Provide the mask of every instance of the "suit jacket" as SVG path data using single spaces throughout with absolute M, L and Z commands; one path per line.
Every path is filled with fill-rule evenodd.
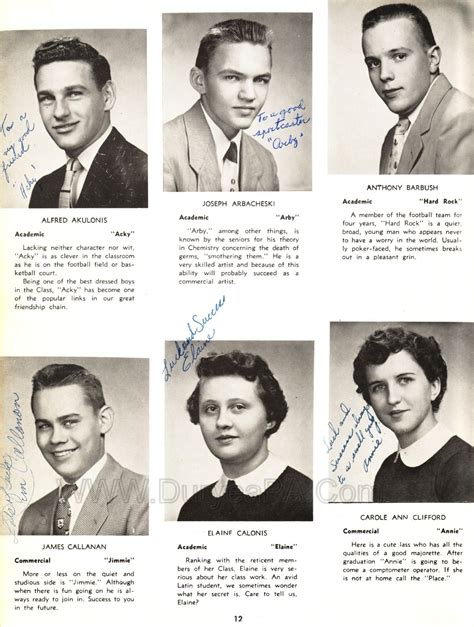
M 127 141 L 114 127 L 111 132 L 100 148 L 92 163 L 77 203 L 77 208 L 139 208 L 148 206 L 147 155 L 142 151 Z M 57 208 L 59 203 L 59 194 L 64 181 L 66 164 L 62 167 L 43 177 L 35 184 L 29 203 L 29 208 Z
M 406 140 L 396 174 L 474 174 L 474 100 L 451 85 L 442 73 L 433 86 Z M 386 173 L 394 136 L 395 128 L 394 126 L 387 135 L 383 144 L 380 163 L 380 174 Z
M 106 464 L 99 474 L 83 504 L 73 528 L 70 532 L 71 535 L 148 535 L 148 478 L 124 468 L 108 454 Z M 56 489 L 27 507 L 20 521 L 18 535 L 53 535 L 54 514 L 58 498 L 58 489 Z
M 164 191 L 185 192 L 208 191 L 221 191 L 221 176 L 217 161 L 214 141 L 199 100 L 188 111 L 165 124 L 164 129 Z M 240 191 L 279 191 L 276 162 L 270 152 L 255 140 L 242 132 L 240 155 Z

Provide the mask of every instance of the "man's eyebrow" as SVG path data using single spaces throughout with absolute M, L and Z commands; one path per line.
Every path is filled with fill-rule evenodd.
M 78 89 L 82 89 L 86 91 L 87 87 L 81 84 L 76 84 L 74 85 L 69 85 L 61 88 L 60 91 L 70 91 Z M 37 96 L 44 94 L 54 94 L 54 91 L 50 89 L 44 89 L 37 92 Z
M 393 48 L 388 51 L 388 54 L 392 54 L 401 51 L 410 51 L 411 53 L 412 49 L 411 48 L 403 46 L 398 46 L 400 47 Z
M 37 92 L 37 96 L 44 95 L 52 95 L 52 91 L 53 90 L 43 89 Z
M 230 68 L 224 68 L 218 72 L 219 75 L 224 74 L 234 74 L 238 76 L 246 76 L 245 74 L 237 70 Z M 265 77 L 271 78 L 271 73 L 269 72 L 264 72 L 266 73 L 259 74 L 254 77 L 254 78 L 258 78 Z
M 379 56 L 387 55 L 392 55 L 398 52 L 403 51 L 408 52 L 412 52 L 414 51 L 410 48 L 402 46 L 398 46 L 400 47 L 393 48 L 387 51 L 384 51 L 381 55 L 377 56 L 378 55 L 369 55 L 365 56 L 365 61 L 374 59 L 377 60 L 381 57 Z
M 71 414 L 66 414 L 58 417 L 54 420 L 61 421 L 63 421 L 71 418 L 78 417 L 81 415 L 77 413 L 69 413 Z M 38 423 L 50 423 L 53 421 L 46 419 L 35 419 L 35 424 Z

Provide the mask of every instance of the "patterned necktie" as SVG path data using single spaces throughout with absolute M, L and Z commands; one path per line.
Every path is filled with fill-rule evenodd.
M 392 175 L 396 174 L 399 164 L 404 144 L 404 137 L 410 126 L 410 120 L 407 118 L 401 118 L 397 124 L 395 130 L 391 152 L 387 170 L 387 174 Z
M 71 511 L 69 501 L 69 499 L 77 489 L 77 484 L 65 484 L 61 489 L 60 497 L 57 504 L 54 521 L 54 535 L 69 535 L 71 516 Z
M 224 156 L 224 159 L 226 159 L 233 162 L 233 163 L 237 164 L 237 155 L 238 155 L 237 151 L 237 147 L 235 142 L 231 141 L 228 149 Z
M 70 158 L 67 163 L 64 181 L 59 196 L 59 208 L 69 208 L 74 207 L 75 203 L 74 192 L 74 187 L 77 182 L 77 175 L 83 168 L 78 159 Z

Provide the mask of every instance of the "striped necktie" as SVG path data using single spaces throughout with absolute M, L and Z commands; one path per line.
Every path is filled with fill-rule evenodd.
M 396 125 L 390 157 L 387 169 L 387 174 L 392 175 L 396 174 L 399 165 L 404 143 L 404 137 L 410 126 L 410 120 L 407 118 L 401 118 Z
M 83 168 L 78 159 L 70 158 L 67 163 L 64 181 L 59 196 L 59 208 L 69 208 L 74 207 L 75 203 L 74 194 L 74 187 L 77 182 L 77 175 Z
M 54 519 L 54 526 L 53 535 L 69 535 L 71 516 L 71 510 L 70 508 L 69 499 L 77 489 L 77 484 L 66 484 L 61 487 L 60 497 L 57 504 Z

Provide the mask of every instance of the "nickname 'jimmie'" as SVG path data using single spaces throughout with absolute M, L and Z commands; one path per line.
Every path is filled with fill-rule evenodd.
M 34 374 L 31 405 L 35 420 L 37 445 L 47 462 L 60 476 L 59 487 L 29 506 L 24 512 L 19 525 L 19 535 L 148 535 L 148 479 L 122 466 L 111 456 L 105 452 L 105 437 L 113 425 L 114 411 L 105 401 L 101 383 L 98 378 L 81 366 L 74 364 L 49 364 Z

